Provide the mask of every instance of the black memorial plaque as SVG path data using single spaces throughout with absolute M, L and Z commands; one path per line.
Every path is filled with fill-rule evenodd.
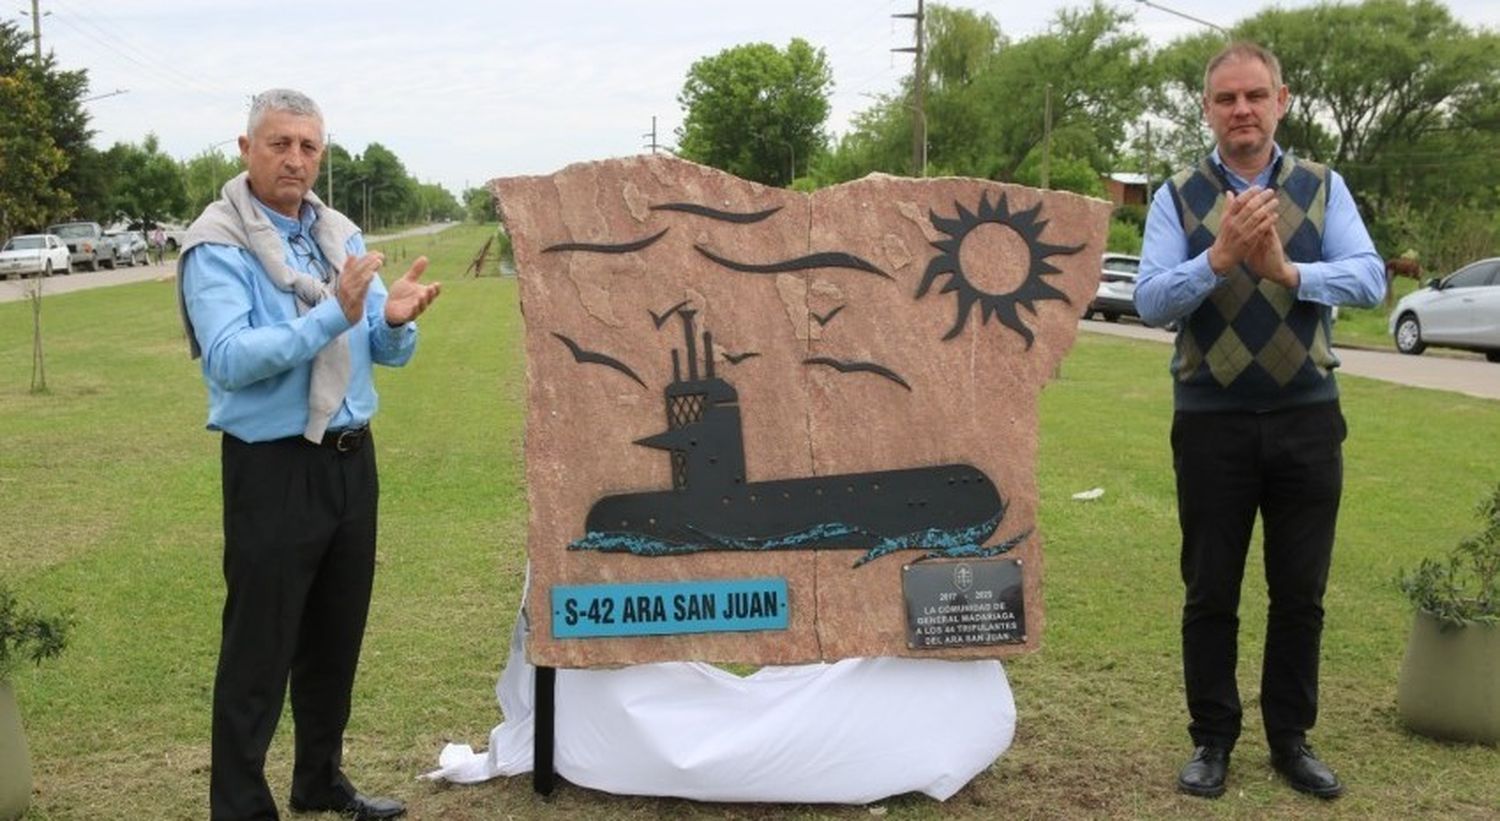
M 901 576 L 906 612 L 907 645 L 910 649 L 922 650 L 969 646 L 1023 643 L 1026 637 L 1021 559 L 991 559 L 983 560 L 928 562 L 905 565 Z

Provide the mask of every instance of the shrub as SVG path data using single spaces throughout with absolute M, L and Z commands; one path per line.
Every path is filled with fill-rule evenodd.
M 1130 222 L 1112 218 L 1110 222 L 1106 249 L 1113 252 L 1140 255 L 1143 243 L 1143 235 L 1140 227 Z
M 70 614 L 45 614 L 23 607 L 14 593 L 6 586 L 0 584 L 0 681 L 6 681 L 23 659 L 40 665 L 43 660 L 57 656 L 65 649 L 73 622 Z
M 1417 608 L 1428 613 L 1438 620 L 1445 631 L 1472 624 L 1500 624 L 1500 485 L 1494 491 L 1477 505 L 1476 514 L 1485 524 L 1481 530 L 1461 540 L 1443 562 L 1424 557 L 1413 573 L 1400 576 L 1398 583 Z

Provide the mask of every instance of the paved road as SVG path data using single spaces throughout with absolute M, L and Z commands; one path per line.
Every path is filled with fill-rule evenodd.
M 13 277 L 0 282 L 0 302 L 22 301 L 39 282 L 44 296 L 72 291 L 158 279 L 167 279 L 175 277 L 175 261 L 169 260 L 164 263 L 123 267 L 112 270 L 103 269 L 93 272 L 76 269 L 70 275 L 58 275 L 40 280 L 36 277 L 21 279 Z
M 176 277 L 175 261 L 170 259 L 164 263 L 104 270 L 93 272 L 77 270 L 67 276 L 59 275 L 41 281 L 43 296 L 91 288 L 131 283 L 149 280 L 168 279 Z M 13 277 L 0 282 L 0 303 L 24 300 L 38 281 L 35 277 L 20 279 Z M 366 236 L 367 242 L 377 242 L 441 232 L 457 224 L 452 222 L 431 224 L 392 234 Z
M 386 235 L 369 235 L 365 237 L 367 243 L 381 242 L 413 236 L 418 236 L 438 233 L 459 224 L 455 222 L 445 222 L 441 223 L 433 223 Z
M 1336 353 L 1342 363 L 1339 371 L 1353 375 L 1424 388 L 1452 391 L 1482 398 L 1500 400 L 1500 364 L 1490 363 L 1477 355 L 1460 357 L 1426 355 L 1411 356 L 1390 352 L 1338 347 Z M 1172 343 L 1173 335 L 1165 331 L 1127 322 L 1111 323 L 1084 319 L 1079 327 L 1086 331 L 1167 343 Z

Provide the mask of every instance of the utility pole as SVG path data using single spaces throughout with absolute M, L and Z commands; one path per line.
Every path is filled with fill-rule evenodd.
M 333 135 L 329 131 L 327 142 L 325 149 L 325 158 L 328 166 L 327 183 L 327 190 L 326 205 L 333 209 L 333 155 L 332 151 L 333 143 Z
M 1051 95 L 1052 87 L 1051 83 L 1047 83 L 1045 87 L 1043 150 L 1040 178 L 1040 187 L 1044 189 L 1050 188 L 1050 153 L 1052 122 L 1052 106 Z
M 913 176 L 924 177 L 926 173 L 926 132 L 924 99 L 925 93 L 924 46 L 924 0 L 917 0 L 917 9 L 915 13 L 893 14 L 894 18 L 909 18 L 914 20 L 915 30 L 915 43 L 913 47 L 896 48 L 891 50 L 897 52 L 914 53 L 913 100 L 912 106 L 913 124 Z
M 657 142 L 657 118 L 654 114 L 651 118 L 651 129 L 648 133 L 641 135 L 650 139 L 646 147 L 650 149 L 653 154 L 658 153 L 658 149 L 662 147 Z
M 34 55 L 37 68 L 40 69 L 42 64 L 41 43 L 40 9 L 39 8 L 40 0 L 31 0 L 31 12 L 33 35 Z
M 1145 122 L 1145 159 L 1144 166 L 1145 188 L 1145 202 L 1149 206 L 1152 199 L 1151 169 L 1154 158 L 1153 156 L 1150 121 Z

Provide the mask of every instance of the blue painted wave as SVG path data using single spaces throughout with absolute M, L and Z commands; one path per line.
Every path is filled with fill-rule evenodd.
M 609 553 L 626 553 L 647 557 L 682 555 L 716 550 L 758 551 L 836 549 L 848 549 L 847 539 L 857 537 L 866 543 L 873 538 L 879 538 L 853 566 L 858 566 L 896 551 L 920 549 L 929 551 L 921 558 L 959 557 L 974 558 L 998 555 L 1013 549 L 1029 536 L 1030 530 L 996 545 L 982 546 L 979 542 L 996 528 L 1003 515 L 1003 511 L 989 520 L 969 527 L 954 529 L 930 528 L 889 537 L 880 537 L 856 526 L 839 522 L 821 524 L 799 531 L 774 537 L 758 538 L 728 537 L 701 531 L 701 540 L 678 542 L 629 531 L 591 532 L 567 545 L 570 550 L 590 550 Z

